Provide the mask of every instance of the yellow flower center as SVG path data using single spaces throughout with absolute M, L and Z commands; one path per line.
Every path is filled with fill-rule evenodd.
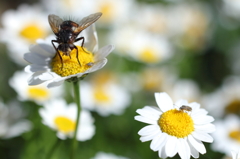
M 44 39 L 42 38 L 45 38 L 47 33 L 45 32 L 47 31 L 45 31 L 37 25 L 35 24 L 32 24 L 28 25 L 21 29 L 23 30 L 20 31 L 20 35 L 29 41 L 33 43 L 34 42 L 38 39 L 40 38 Z
M 58 53 L 55 54 L 57 55 L 53 58 L 52 63 L 52 71 L 63 77 L 66 76 L 72 75 L 85 72 L 87 70 L 93 65 L 94 61 L 94 57 L 92 53 L 86 50 L 88 49 L 84 48 L 82 50 L 82 47 L 81 46 L 77 46 L 78 50 L 78 56 L 79 62 L 78 61 L 76 55 L 77 57 L 77 50 L 75 49 L 74 49 L 70 52 L 70 56 L 64 55 L 64 54 L 60 52 L 62 59 L 62 61 L 60 58 Z M 80 64 L 78 63 L 80 62 Z
M 239 129 L 235 129 L 237 130 L 234 130 L 230 132 L 229 133 L 229 137 L 240 143 L 240 130 Z
M 162 114 L 158 122 L 159 125 L 162 131 L 172 136 L 174 136 L 178 138 L 182 138 L 186 137 L 194 131 L 194 124 L 192 119 L 187 112 L 179 110 L 173 109 Z
M 110 98 L 108 94 L 107 95 L 103 88 L 99 87 L 97 87 L 94 91 L 94 97 L 97 102 L 101 103 L 105 103 L 110 101 Z
M 240 100 L 236 99 L 234 100 L 230 103 L 226 106 L 228 107 L 225 107 L 226 113 L 238 114 L 240 111 Z
M 155 55 L 157 55 L 156 50 L 155 50 L 151 48 L 144 48 L 146 49 L 142 50 L 141 54 L 140 52 L 140 57 L 139 57 L 141 61 L 148 63 L 155 63 L 159 61 L 159 57 L 157 56 Z
M 75 125 L 76 125 L 74 121 L 66 117 L 62 116 L 59 116 L 55 118 L 54 123 L 55 123 L 58 130 L 64 133 L 70 133 L 74 131 L 75 129 Z
M 50 95 L 49 90 L 43 87 L 31 86 L 29 86 L 27 91 L 29 98 L 37 100 L 44 100 L 48 99 Z

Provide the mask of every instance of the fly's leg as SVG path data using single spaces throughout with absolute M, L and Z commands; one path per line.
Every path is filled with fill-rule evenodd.
M 79 37 L 81 38 L 78 38 L 74 41 L 76 42 L 82 40 L 82 42 L 81 46 L 83 51 L 87 53 L 89 53 L 85 51 L 83 47 L 85 40 L 85 38 L 83 37 Z
M 76 56 L 78 62 L 80 66 L 82 66 L 79 60 L 78 55 L 78 49 L 74 44 L 74 47 L 76 50 L 77 51 Z
M 51 42 L 53 46 L 57 52 L 59 56 L 61 61 L 62 67 L 61 69 L 63 69 L 63 60 L 58 50 L 54 44 L 54 42 L 59 42 L 56 40 L 52 40 Z M 55 54 L 55 56 L 56 56 L 56 55 Z

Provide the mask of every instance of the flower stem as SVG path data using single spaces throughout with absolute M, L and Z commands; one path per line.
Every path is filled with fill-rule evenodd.
M 74 159 L 75 151 L 76 153 L 77 145 L 78 143 L 76 138 L 78 129 L 79 122 L 81 109 L 80 102 L 80 90 L 79 92 L 80 83 L 79 81 L 75 81 L 74 83 L 73 81 L 73 87 L 74 91 L 75 101 L 77 105 L 77 116 L 75 129 L 73 138 L 72 143 L 72 147 L 71 152 L 70 159 Z

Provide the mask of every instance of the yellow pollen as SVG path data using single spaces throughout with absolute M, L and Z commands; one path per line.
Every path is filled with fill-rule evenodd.
M 53 59 L 52 62 L 52 71 L 63 77 L 66 76 L 73 75 L 78 73 L 82 73 L 89 69 L 94 63 L 94 57 L 92 53 L 86 50 L 88 49 L 84 48 L 84 51 L 81 46 L 77 46 L 78 50 L 78 58 L 80 62 L 80 65 L 76 57 L 77 52 L 76 49 L 74 49 L 70 52 L 70 56 L 64 55 L 61 51 L 60 53 L 62 58 L 62 62 L 61 60 L 58 54 L 57 52 L 56 55 Z
M 109 102 L 110 100 L 110 99 L 109 95 L 105 93 L 104 89 L 101 87 L 97 87 L 96 89 L 95 87 L 94 93 L 94 97 L 97 102 L 101 103 L 105 102 Z
M 189 113 L 180 110 L 172 109 L 162 114 L 158 122 L 159 125 L 162 131 L 163 132 L 167 133 L 169 135 L 174 136 L 178 138 L 182 138 L 186 137 L 194 131 L 194 124 L 192 118 L 187 114 Z
M 140 57 L 139 57 L 141 61 L 148 63 L 155 63 L 159 61 L 159 57 L 157 56 L 156 55 L 156 50 L 155 50 L 151 48 L 146 48 L 143 50 L 142 51 L 140 54 Z
M 75 129 L 75 125 L 76 125 L 74 121 L 66 117 L 62 116 L 59 116 L 55 118 L 54 123 L 55 123 L 58 130 L 64 133 L 70 133 L 74 131 Z
M 45 38 L 47 33 L 45 32 L 47 31 L 45 31 L 39 27 L 37 27 L 39 26 L 35 24 L 31 24 L 29 25 L 28 25 L 21 29 L 23 30 L 20 31 L 20 35 L 32 43 L 36 41 L 37 39 L 41 38 Z
M 235 129 L 237 130 L 234 130 L 230 132 L 229 133 L 229 137 L 240 143 L 240 130 L 239 129 Z
M 50 95 L 49 94 L 49 90 L 43 87 L 31 86 L 29 86 L 27 91 L 29 98 L 37 100 L 44 100 L 48 99 Z
M 226 113 L 237 114 L 240 112 L 240 100 L 236 99 L 234 100 L 228 104 L 225 108 Z

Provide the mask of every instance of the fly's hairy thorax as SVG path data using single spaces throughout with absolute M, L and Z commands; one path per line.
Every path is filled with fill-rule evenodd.
M 58 41 L 61 43 L 73 43 L 77 37 L 79 33 L 75 34 L 77 33 L 74 32 L 75 28 L 79 25 L 71 21 L 65 21 L 61 24 L 60 29 L 58 33 Z

